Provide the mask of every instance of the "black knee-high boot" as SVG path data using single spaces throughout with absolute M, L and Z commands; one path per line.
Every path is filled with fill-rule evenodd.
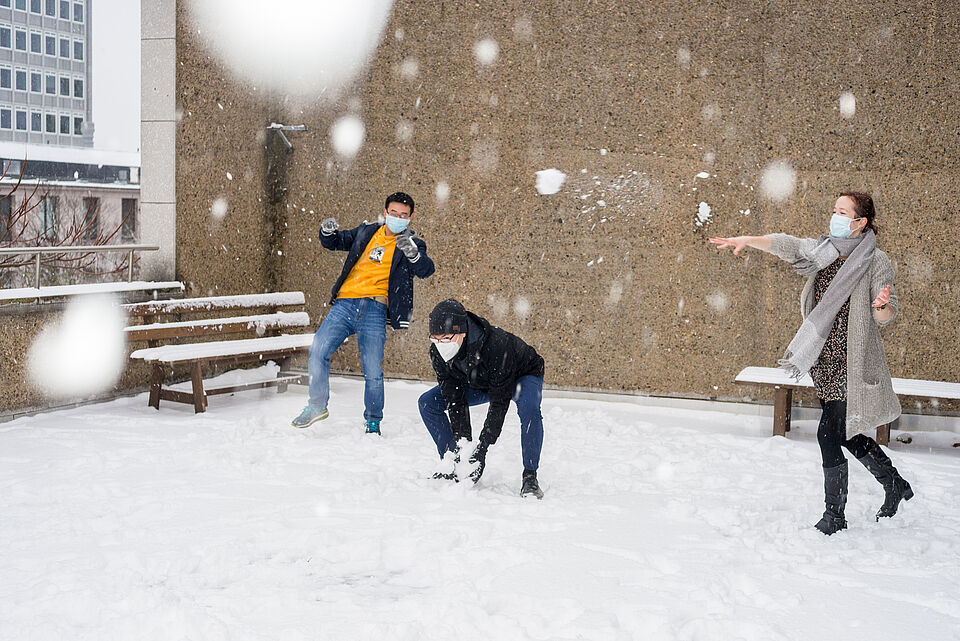
M 824 480 L 825 510 L 822 519 L 814 526 L 825 535 L 831 535 L 848 527 L 844 515 L 845 505 L 847 500 L 848 488 L 848 465 L 846 460 L 838 466 L 823 468 Z
M 882 517 L 891 517 L 895 515 L 901 500 L 909 500 L 915 495 L 909 483 L 901 477 L 890 459 L 876 442 L 871 440 L 866 454 L 858 459 L 871 473 L 883 487 L 885 494 L 885 501 L 876 514 L 877 522 Z

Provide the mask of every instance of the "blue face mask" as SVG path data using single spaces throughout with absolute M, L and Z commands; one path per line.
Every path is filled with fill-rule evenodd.
M 392 233 L 398 234 L 404 231 L 409 226 L 410 219 L 396 217 L 388 214 L 385 217 L 385 224 Z
M 850 226 L 851 223 L 860 219 L 853 219 L 837 214 L 833 214 L 830 221 L 830 236 L 837 238 L 849 238 L 855 230 L 851 229 Z

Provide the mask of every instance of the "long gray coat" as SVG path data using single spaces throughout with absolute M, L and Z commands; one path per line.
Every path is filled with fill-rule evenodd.
M 887 255 L 877 248 L 870 268 L 855 286 L 850 298 L 847 347 L 847 384 L 846 439 L 895 420 L 901 413 L 900 403 L 892 388 L 892 383 L 878 326 L 890 324 L 898 315 L 898 297 L 893 293 L 894 271 Z M 770 234 L 771 253 L 786 261 L 795 261 L 813 248 L 818 240 L 809 238 L 798 238 L 784 234 Z M 882 324 L 875 320 L 872 310 L 872 303 L 882 288 L 891 285 L 890 305 L 894 315 Z M 816 274 L 810 275 L 801 292 L 801 315 L 804 320 L 814 307 L 814 283 Z

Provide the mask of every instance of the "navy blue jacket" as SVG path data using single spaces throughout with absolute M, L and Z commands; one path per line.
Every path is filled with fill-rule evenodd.
M 419 259 L 411 263 L 399 249 L 395 249 L 391 266 L 388 285 L 388 323 L 396 330 L 409 328 L 413 307 L 413 276 L 426 279 L 435 272 L 434 262 L 427 255 L 425 242 L 418 237 L 412 238 L 420 251 Z M 367 245 L 381 225 L 364 223 L 353 229 L 335 232 L 328 235 L 320 234 L 320 242 L 326 249 L 349 252 L 341 273 L 333 288 L 330 303 L 334 302 L 343 283 L 364 251 Z

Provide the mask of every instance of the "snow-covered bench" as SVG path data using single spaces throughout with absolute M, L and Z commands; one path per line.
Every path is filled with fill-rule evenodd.
M 813 389 L 812 379 L 807 373 L 798 381 L 794 380 L 782 368 L 764 367 L 746 367 L 735 378 L 736 383 L 753 385 L 773 388 L 774 394 L 773 435 L 785 436 L 786 432 L 790 430 L 793 390 Z M 893 391 L 900 397 L 946 400 L 960 400 L 960 383 L 914 379 L 892 378 Z M 876 442 L 885 445 L 889 443 L 890 426 L 887 424 L 876 427 Z
M 128 342 L 146 342 L 148 347 L 132 351 L 130 358 L 144 361 L 152 365 L 149 406 L 159 409 L 160 399 L 192 404 L 197 412 L 204 412 L 207 405 L 207 396 L 254 388 L 277 386 L 280 393 L 291 383 L 307 384 L 307 375 L 285 371 L 290 358 L 299 352 L 308 352 L 314 333 L 285 334 L 280 332 L 308 327 L 310 323 L 308 314 L 302 310 L 305 300 L 302 292 L 279 292 L 275 293 L 155 301 L 123 306 L 129 317 L 141 319 L 141 323 L 128 326 L 125 330 Z M 277 377 L 261 381 L 205 389 L 202 376 L 203 364 L 237 364 L 269 360 L 279 361 L 280 369 Z M 189 368 L 193 391 L 189 393 L 162 387 L 168 371 L 183 366 Z M 233 339 L 198 342 L 207 337 L 220 337 L 233 334 Z M 180 343 L 181 339 L 195 342 Z M 250 314 L 255 309 L 261 313 Z

